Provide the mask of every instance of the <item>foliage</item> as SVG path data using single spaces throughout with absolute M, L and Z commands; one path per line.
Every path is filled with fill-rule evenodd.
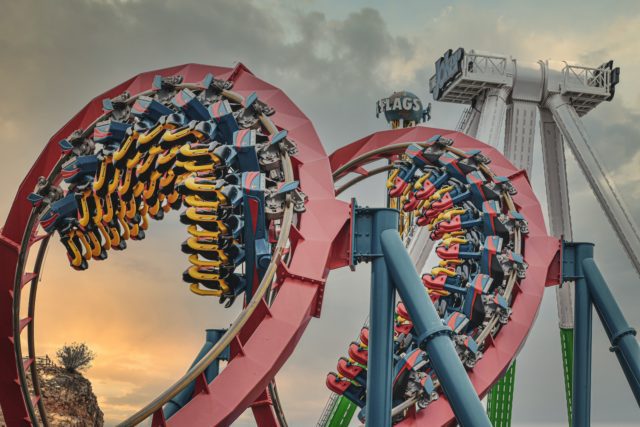
M 68 372 L 77 372 L 89 368 L 95 357 L 95 353 L 89 349 L 85 343 L 75 343 L 75 342 L 69 345 L 66 344 L 57 351 L 56 355 L 59 362 Z

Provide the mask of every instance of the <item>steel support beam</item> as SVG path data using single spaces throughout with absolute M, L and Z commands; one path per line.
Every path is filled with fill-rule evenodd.
M 526 170 L 530 175 L 532 166 L 534 141 L 538 104 L 534 102 L 513 100 L 507 109 L 505 131 L 505 139 L 504 154 L 516 167 Z
M 546 103 L 561 131 L 564 138 L 569 144 L 595 195 L 622 244 L 636 271 L 640 274 L 640 234 L 637 227 L 629 213 L 627 207 L 615 188 L 600 160 L 592 148 L 585 128 L 568 98 L 555 94 L 548 97 Z
M 416 227 L 417 229 L 407 249 L 415 267 L 418 272 L 423 269 L 429 256 L 430 255 L 434 245 L 434 241 L 430 237 L 430 233 L 427 227 Z
M 472 104 L 470 112 L 470 116 L 467 121 L 464 127 L 461 131 L 469 136 L 476 137 L 479 125 L 481 115 L 479 110 L 477 110 Z
M 533 150 L 538 103 L 529 100 L 536 98 L 529 93 L 531 88 L 527 84 L 524 89 L 514 85 L 512 96 L 513 98 L 506 111 L 504 154 L 517 168 L 524 169 L 530 176 L 532 171 Z M 512 413 L 515 376 L 515 360 L 505 374 L 491 390 L 487 400 L 494 403 L 493 407 L 488 412 L 494 426 L 510 426 Z M 527 100 L 515 99 L 516 96 L 523 96 Z M 537 75 L 533 75 L 534 82 Z M 500 405 L 495 404 L 500 401 Z
M 548 225 L 550 234 L 560 239 L 573 240 L 565 155 L 562 134 L 549 110 L 541 107 L 540 112 L 541 139 L 548 211 Z M 570 425 L 572 417 L 571 413 L 573 370 L 573 331 L 574 323 L 573 316 L 574 286 L 571 281 L 566 281 L 556 288 L 556 296 L 561 342 L 567 411 L 567 415 Z
M 615 352 L 621 366 L 637 402 L 640 407 L 640 347 L 636 338 L 636 331 L 628 324 L 623 315 L 595 262 L 592 258 L 586 258 L 582 263 L 584 273 L 593 304 L 611 343 L 611 351 Z
M 165 419 L 168 419 L 188 403 L 191 399 L 195 389 L 195 381 L 190 384 L 167 403 L 163 408 Z M 221 338 L 225 331 L 221 329 L 206 329 L 205 342 L 189 369 L 190 369 L 206 355 L 209 351 Z M 215 360 L 205 371 L 205 376 L 208 384 L 219 374 L 219 360 Z M 222 360 L 228 360 L 229 356 L 229 351 L 227 348 L 221 357 Z
M 501 133 L 507 106 L 507 100 L 511 87 L 502 87 L 498 89 L 491 89 L 487 92 L 482 109 L 476 133 L 476 138 L 495 147 L 498 145 L 499 137 Z
M 393 330 L 395 293 L 381 249 L 381 234 L 386 230 L 391 230 L 397 234 L 399 212 L 395 209 L 383 208 L 374 209 L 357 207 L 354 200 L 352 207 L 352 237 L 354 262 L 372 261 L 372 269 L 370 307 L 370 316 L 368 350 L 366 424 L 373 427 L 391 427 L 393 358 Z
M 435 372 L 442 386 L 444 392 L 458 421 L 462 427 L 491 427 L 490 422 L 479 398 L 459 358 L 451 340 L 450 329 L 444 326 L 433 305 L 427 297 L 421 280 L 409 256 L 397 231 L 390 229 L 382 232 L 380 239 L 385 260 L 392 279 L 411 317 L 418 336 L 417 340 L 424 347 L 428 354 Z
M 547 109 L 541 109 L 541 138 L 548 207 L 549 229 L 551 235 L 570 241 L 573 239 L 567 177 L 564 148 L 562 135 L 551 114 Z M 564 329 L 573 329 L 573 285 L 569 282 L 565 282 L 557 288 L 558 314 L 560 327 Z
M 585 259 L 593 257 L 593 243 L 573 243 L 565 242 L 563 246 L 563 279 L 568 280 L 574 279 L 575 281 L 574 348 L 572 406 L 572 426 L 579 427 L 590 426 L 591 387 L 592 345 L 592 303 L 583 270 L 582 263 Z

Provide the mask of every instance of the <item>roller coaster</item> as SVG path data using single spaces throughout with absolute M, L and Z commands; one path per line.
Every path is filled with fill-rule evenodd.
M 357 335 L 326 379 L 326 386 L 344 401 L 334 399 L 319 425 L 348 425 L 357 406 L 360 421 L 372 426 L 492 425 L 480 401 L 508 371 L 533 327 L 545 288 L 571 280 L 581 285 L 581 315 L 594 304 L 606 327 L 636 398 L 640 399 L 640 356 L 637 342 L 597 272 L 588 246 L 563 242 L 547 233 L 541 208 L 526 174 L 495 148 L 464 133 L 421 126 L 402 127 L 369 135 L 327 155 L 310 121 L 281 90 L 257 78 L 242 63 L 230 68 L 191 64 L 142 73 L 93 99 L 51 138 L 21 184 L 0 235 L 0 356 L 0 402 L 8 426 L 49 425 L 36 370 L 35 330 L 37 293 L 48 244 L 58 240 L 65 248 L 71 270 L 84 270 L 154 232 L 154 225 L 175 209 L 186 228 L 184 282 L 195 295 L 215 298 L 226 307 L 242 303 L 242 311 L 227 329 L 208 329 L 205 344 L 184 376 L 121 424 L 163 426 L 231 425 L 249 407 L 259 426 L 287 426 L 274 378 L 292 353 L 312 318 L 320 316 L 329 271 L 371 262 L 372 274 L 370 321 Z M 344 190 L 381 173 L 387 177 L 388 208 L 371 208 L 337 198 Z M 421 277 L 426 241 L 435 246 L 438 262 Z M 576 345 L 585 345 L 578 337 L 590 336 L 591 320 L 576 325 Z M 590 376 L 590 360 L 575 359 L 582 380 Z M 574 402 L 573 413 L 588 414 L 588 401 Z M 27 354 L 22 354 L 25 331 Z

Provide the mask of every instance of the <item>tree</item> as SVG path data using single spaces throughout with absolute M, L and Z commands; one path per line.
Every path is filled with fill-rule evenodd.
M 85 343 L 75 343 L 75 342 L 69 345 L 66 344 L 57 351 L 56 354 L 58 360 L 63 367 L 69 372 L 77 372 L 89 368 L 95 357 L 95 353 L 89 349 Z

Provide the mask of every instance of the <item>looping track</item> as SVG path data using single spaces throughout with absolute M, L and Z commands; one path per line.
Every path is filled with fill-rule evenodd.
M 483 357 L 468 374 L 479 396 L 484 396 L 509 366 L 523 345 L 537 315 L 544 290 L 549 267 L 558 248 L 558 241 L 547 235 L 540 206 L 529 183 L 525 172 L 518 170 L 497 150 L 461 133 L 442 129 L 416 127 L 378 132 L 355 142 L 334 152 L 330 157 L 334 180 L 345 179 L 346 184 L 339 184 L 338 189 L 346 188 L 361 180 L 389 170 L 386 166 L 366 167 L 382 159 L 396 158 L 411 143 L 425 141 L 436 135 L 454 140 L 454 148 L 466 151 L 479 148 L 485 156 L 491 159 L 490 170 L 496 174 L 509 178 L 518 192 L 513 198 L 519 212 L 528 220 L 529 232 L 524 240 L 525 258 L 529 266 L 526 277 L 515 290 L 517 296 L 513 302 L 511 319 L 494 339 L 489 340 Z M 408 417 L 399 424 L 403 426 L 434 425 L 446 425 L 455 419 L 445 397 L 435 401 L 413 416 Z
M 528 221 L 530 232 L 525 241 L 529 270 L 513 306 L 513 318 L 488 349 L 470 376 L 479 394 L 484 395 L 513 359 L 523 344 L 537 314 L 545 284 L 548 267 L 557 249 L 557 241 L 547 236 L 540 208 L 524 172 L 516 170 L 498 151 L 463 134 L 422 127 L 381 132 L 362 139 L 327 156 L 310 121 L 283 92 L 256 77 L 241 64 L 232 69 L 192 64 L 143 73 L 95 98 L 53 136 L 21 184 L 0 237 L 0 359 L 0 399 L 6 420 L 12 425 L 37 424 L 34 407 L 38 405 L 42 417 L 46 418 L 36 383 L 33 400 L 26 386 L 25 369 L 35 370 L 34 318 L 37 284 L 40 279 L 40 269 L 49 236 L 37 234 L 37 216 L 26 198 L 42 175 L 56 183 L 60 181 L 60 154 L 57 142 L 77 129 L 88 129 L 102 117 L 101 101 L 127 91 L 136 96 L 150 87 L 154 75 L 181 75 L 186 82 L 199 81 L 208 73 L 234 82 L 233 90 L 244 97 L 255 91 L 261 100 L 277 111 L 271 118 L 278 129 L 286 129 L 300 151 L 290 162 L 292 178 L 300 181 L 301 189 L 308 197 L 305 212 L 297 217 L 287 208 L 277 248 L 282 252 L 289 241 L 287 262 L 277 253 L 258 291 L 217 346 L 198 364 L 166 392 L 123 423 L 128 425 L 136 424 L 155 413 L 153 425 L 163 425 L 165 420 L 160 416 L 162 405 L 192 381 L 199 379 L 206 366 L 229 344 L 231 351 L 231 361 L 210 384 L 203 384 L 188 405 L 166 421 L 167 425 L 228 425 L 259 398 L 293 351 L 311 318 L 320 315 L 325 283 L 329 270 L 348 265 L 349 223 L 349 205 L 335 198 L 334 179 L 352 172 L 365 176 L 373 175 L 364 167 L 375 160 L 397 156 L 409 142 L 425 141 L 436 133 L 454 139 L 456 148 L 467 150 L 478 148 L 492 160 L 491 168 L 495 173 L 509 177 L 518 191 L 514 201 Z M 403 425 L 446 424 L 454 418 L 445 399 L 439 399 L 426 409 L 403 421 Z M 26 317 L 20 317 L 21 290 L 30 283 L 29 310 Z M 40 241 L 34 272 L 23 271 L 30 251 Z M 29 350 L 27 361 L 23 363 L 20 338 L 23 328 L 28 328 Z M 274 276 L 277 293 L 270 305 L 264 298 Z M 373 151 L 374 156 L 362 156 Z

